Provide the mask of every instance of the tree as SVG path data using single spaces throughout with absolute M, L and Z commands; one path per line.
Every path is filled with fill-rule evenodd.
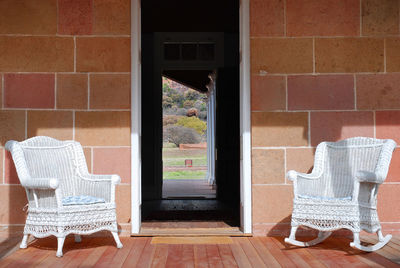
M 173 143 L 178 146 L 181 144 L 195 144 L 200 142 L 201 138 L 199 134 L 193 129 L 181 126 L 173 125 L 169 125 L 164 128 L 163 132 L 164 140 L 168 142 Z

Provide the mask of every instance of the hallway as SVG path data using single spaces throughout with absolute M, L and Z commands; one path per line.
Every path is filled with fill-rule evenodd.
M 215 198 L 215 186 L 209 185 L 208 181 L 204 179 L 163 179 L 163 198 L 166 199 L 172 198 L 170 199 L 188 198 L 192 199 L 205 198 Z

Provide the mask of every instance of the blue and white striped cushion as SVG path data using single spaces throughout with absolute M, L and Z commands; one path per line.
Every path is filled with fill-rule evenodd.
M 102 198 L 95 197 L 91 196 L 86 196 L 82 195 L 80 196 L 69 196 L 65 197 L 62 199 L 62 203 L 64 206 L 75 205 L 86 205 L 98 203 L 105 203 L 105 200 Z

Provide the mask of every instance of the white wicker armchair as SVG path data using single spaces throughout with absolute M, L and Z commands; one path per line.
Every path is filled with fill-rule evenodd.
M 315 157 L 314 167 L 311 174 L 303 174 L 292 170 L 288 172 L 288 178 L 293 181 L 294 191 L 294 203 L 291 224 L 292 226 L 290 236 L 284 241 L 293 245 L 306 247 L 320 243 L 330 236 L 332 231 L 343 228 L 351 230 L 354 236 L 354 241 L 349 245 L 364 251 L 374 251 L 380 249 L 391 239 L 392 235 L 383 236 L 377 212 L 377 194 L 379 186 L 386 178 L 393 151 L 397 144 L 392 140 L 382 140 L 370 138 L 357 137 L 335 142 L 323 142 L 317 146 Z M 295 235 L 297 228 L 301 225 L 310 227 L 319 231 L 318 237 L 308 242 L 303 242 L 296 240 Z M 379 242 L 372 246 L 364 246 L 360 244 L 359 234 L 361 230 L 378 234 Z
M 41 238 L 53 235 L 57 237 L 58 242 L 57 257 L 63 256 L 62 250 L 65 238 L 69 234 L 75 234 L 75 241 L 80 242 L 80 235 L 89 234 L 102 230 L 110 230 L 119 249 L 122 245 L 119 239 L 116 218 L 115 187 L 120 181 L 119 175 L 97 175 L 89 174 L 82 148 L 79 142 L 73 141 L 61 141 L 48 137 L 41 136 L 28 139 L 22 142 L 8 141 L 5 146 L 11 153 L 21 185 L 25 187 L 28 201 L 28 213 L 24 230 L 24 236 L 20 248 L 26 248 L 28 235 Z

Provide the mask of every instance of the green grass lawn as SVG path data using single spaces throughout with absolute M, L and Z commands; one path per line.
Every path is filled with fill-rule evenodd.
M 200 166 L 207 166 L 207 159 L 206 150 L 179 150 L 179 148 L 163 148 L 163 167 L 185 167 L 185 159 L 190 159 L 193 161 L 192 164 L 193 167 Z M 206 174 L 206 170 L 197 170 L 193 171 L 187 170 L 182 170 L 178 171 L 167 171 L 163 172 L 163 179 L 204 179 Z
M 179 150 L 179 148 L 164 148 L 163 151 L 163 164 L 165 167 L 168 166 L 185 166 L 185 159 L 189 159 L 193 160 L 192 166 L 203 166 L 207 165 L 207 159 L 206 150 Z
M 163 172 L 163 179 L 204 179 L 206 175 L 206 171 L 204 170 L 200 170 L 202 171 L 171 171 Z
M 179 158 L 167 159 L 163 159 L 163 165 L 166 166 L 185 166 L 185 159 L 191 159 L 192 161 L 192 166 L 203 166 L 207 165 L 207 161 L 206 157 L 202 158 Z

